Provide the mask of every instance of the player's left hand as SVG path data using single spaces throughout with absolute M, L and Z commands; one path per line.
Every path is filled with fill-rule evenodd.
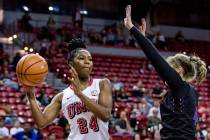
M 146 32 L 146 22 L 145 18 L 142 18 L 141 20 L 141 24 L 139 28 L 140 32 L 145 36 Z
M 71 66 L 70 65 L 70 70 L 69 71 L 71 75 L 71 76 L 72 77 L 67 79 L 69 80 L 71 84 L 75 94 L 78 96 L 82 93 L 80 81 L 77 73 L 75 69 Z
M 124 26 L 129 30 L 134 26 L 131 19 L 131 5 L 127 5 L 125 9 L 126 13 L 126 17 L 124 19 Z

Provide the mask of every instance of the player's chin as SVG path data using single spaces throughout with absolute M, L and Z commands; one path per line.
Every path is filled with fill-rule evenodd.
M 90 75 L 91 71 L 87 71 L 86 70 L 84 71 L 80 71 L 82 72 L 78 75 L 83 78 L 88 78 Z

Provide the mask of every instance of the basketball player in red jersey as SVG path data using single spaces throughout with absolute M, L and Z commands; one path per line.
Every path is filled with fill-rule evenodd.
M 51 103 L 47 106 L 43 112 L 40 109 L 36 101 L 36 98 L 34 92 L 33 87 L 24 86 L 25 91 L 29 100 L 33 118 L 38 127 L 42 128 L 46 126 L 50 123 L 58 116 L 61 110 L 70 124 L 71 131 L 67 140 L 107 140 L 110 138 L 108 132 L 108 121 L 111 115 L 112 105 L 112 98 L 111 85 L 108 79 L 91 79 L 90 74 L 92 70 L 93 65 L 92 58 L 91 54 L 84 48 L 86 48 L 83 42 L 79 39 L 74 39 L 69 42 L 70 53 L 69 60 L 71 77 L 70 80 L 70 86 L 54 97 Z

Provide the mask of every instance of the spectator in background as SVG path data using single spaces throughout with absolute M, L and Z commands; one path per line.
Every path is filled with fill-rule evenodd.
M 115 45 L 116 41 L 116 36 L 113 31 L 112 28 L 109 28 L 107 32 L 106 39 L 106 44 L 109 45 Z
M 127 42 L 126 40 L 127 43 L 126 44 L 130 47 L 136 48 L 137 46 L 136 40 L 133 38 L 131 34 L 127 37 Z
M 73 16 L 74 25 L 74 27 L 77 23 L 80 29 L 81 28 L 83 27 L 83 17 L 81 13 L 80 14 L 80 9 L 78 8 L 77 7 L 76 11 Z
M 89 39 L 91 44 L 102 44 L 103 43 L 102 39 L 102 35 L 99 33 L 93 31 L 95 30 L 91 30 L 88 34 Z
M 132 92 L 134 96 L 139 98 L 143 98 L 145 90 L 145 89 L 141 80 L 139 80 L 133 87 L 133 91 Z
M 159 83 L 156 83 L 154 89 L 153 87 L 153 91 L 152 94 L 156 95 L 160 95 L 162 93 L 163 89 L 162 85 L 161 87 Z
M 29 123 L 25 123 L 24 126 L 24 131 L 19 132 L 14 135 L 13 134 L 13 138 L 17 139 L 18 140 L 37 140 L 37 136 L 33 128 L 32 129 Z
M 47 26 L 49 29 L 53 29 L 55 25 L 56 24 L 54 19 L 52 15 L 50 15 L 47 22 Z
M 126 112 L 125 111 L 121 111 L 120 113 L 120 117 L 117 121 L 116 119 L 115 125 L 115 129 L 117 133 L 118 134 L 122 135 L 126 133 L 130 133 L 131 134 L 132 133 L 132 129 L 128 120 L 127 115 L 126 117 Z
M 20 21 L 21 27 L 22 30 L 27 32 L 31 32 L 33 29 L 32 25 L 30 24 L 30 20 L 32 20 L 31 16 L 30 16 L 29 12 L 25 12 Z
M 112 83 L 112 90 L 115 92 L 120 91 L 123 87 L 124 89 L 124 84 L 120 81 L 119 81 L 118 77 L 114 77 Z
M 37 97 L 37 99 L 41 104 L 41 105 L 45 106 L 49 104 L 50 102 L 49 101 L 49 97 L 47 96 L 44 88 L 42 88 L 40 92 L 40 96 Z
M 155 36 L 154 37 L 152 42 L 158 47 L 161 49 L 166 50 L 167 50 L 167 44 L 166 46 L 165 36 L 161 34 L 159 33 L 161 32 L 157 32 Z
M 43 41 L 44 39 L 44 41 L 47 40 L 51 41 L 55 40 L 56 36 L 55 38 L 56 35 L 55 34 L 51 29 L 44 26 L 40 28 L 42 29 L 41 30 L 37 35 L 37 37 L 38 39 Z M 42 44 L 42 46 L 46 46 L 44 45 Z
M 64 29 L 62 28 L 60 28 L 56 30 L 56 41 L 59 42 L 64 42 L 65 40 L 65 35 L 66 33 Z
M 128 96 L 126 90 L 125 92 L 124 88 L 121 88 L 117 97 L 117 100 L 123 101 L 127 101 L 128 100 Z
M 13 59 L 12 63 L 13 67 L 13 70 L 16 71 L 16 66 L 18 62 L 21 58 L 21 56 L 20 52 L 16 52 L 16 54 Z
M 197 135 L 197 140 L 205 140 L 205 134 L 203 133 L 206 133 L 202 131 L 200 127 L 200 126 L 199 122 L 196 127 Z
M 19 90 L 19 86 L 17 82 L 13 81 L 8 78 L 4 78 L 1 82 L 0 80 L 0 85 L 3 85 L 5 87 L 11 87 L 13 90 L 18 91 Z
M 48 56 L 47 51 L 47 47 L 45 46 L 41 46 L 40 50 L 39 51 L 39 55 L 45 58 L 49 57 Z
M 18 121 L 16 120 L 18 119 L 16 114 L 15 114 L 13 109 L 12 109 L 10 105 L 5 105 L 5 107 L 4 107 L 7 113 L 5 117 L 5 124 L 8 125 L 12 125 L 16 122 L 14 121 Z
M 121 89 L 125 88 L 124 87 L 124 84 L 120 81 L 119 80 L 117 77 L 114 77 L 112 83 L 112 89 L 113 95 L 115 99 L 117 98 L 121 91 Z
M 149 103 L 144 99 L 140 100 L 140 102 L 138 104 L 138 108 L 140 109 L 141 115 L 143 115 L 147 116 L 151 107 L 152 107 L 150 103 Z
M 160 112 L 160 102 L 156 100 L 154 100 L 154 106 L 151 108 L 150 109 L 148 115 L 148 117 L 156 117 L 160 119 L 161 119 Z
M 155 130 L 159 131 L 161 127 L 161 120 L 159 115 L 158 117 L 158 115 L 160 111 L 157 109 L 153 109 L 152 112 L 152 114 L 149 114 L 147 118 L 148 118 L 148 126 L 149 128 L 153 128 L 153 130 Z
M 130 118 L 135 118 L 140 115 L 141 115 L 141 111 L 139 110 L 138 105 L 139 104 L 135 103 L 133 105 L 133 109 L 132 107 Z
M 175 35 L 175 40 L 180 42 L 184 42 L 185 40 L 185 38 L 181 30 L 179 30 Z
M 14 124 L 14 128 L 13 126 L 10 130 L 10 134 L 11 136 L 15 135 L 20 132 L 23 132 L 25 130 L 21 127 L 20 122 L 16 121 Z
M 132 128 L 135 128 L 137 120 L 136 119 L 137 117 L 141 115 L 141 113 L 140 109 L 139 109 L 137 104 L 135 103 L 134 103 L 131 110 L 130 117 L 130 124 Z
M 119 26 L 117 29 L 116 39 L 117 43 L 116 41 L 117 45 L 119 45 L 121 46 L 125 44 L 125 37 L 123 33 L 123 28 L 122 30 Z
M 8 128 L 4 126 L 4 121 L 3 117 L 0 117 L 0 138 L 9 137 L 9 132 Z
M 73 35 L 72 34 L 72 38 L 76 38 L 77 37 L 82 38 L 82 27 L 81 29 L 80 24 L 76 22 L 74 27 L 72 31 Z M 67 41 L 71 39 L 70 37 L 69 39 L 65 39 L 65 41 Z M 67 33 L 65 38 L 67 38 L 69 35 L 67 35 Z
M 162 101 L 167 93 L 168 92 L 164 89 L 165 90 L 162 90 L 160 94 L 154 94 L 152 93 L 151 97 L 153 98 L 151 99 L 161 102 Z

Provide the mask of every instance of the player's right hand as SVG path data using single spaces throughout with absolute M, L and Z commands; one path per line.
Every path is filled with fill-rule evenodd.
M 24 93 L 26 93 L 27 97 L 30 99 L 35 99 L 34 90 L 35 87 L 23 85 Z
M 146 32 L 146 22 L 145 18 L 142 18 L 141 20 L 141 24 L 139 28 L 140 32 L 145 36 Z

